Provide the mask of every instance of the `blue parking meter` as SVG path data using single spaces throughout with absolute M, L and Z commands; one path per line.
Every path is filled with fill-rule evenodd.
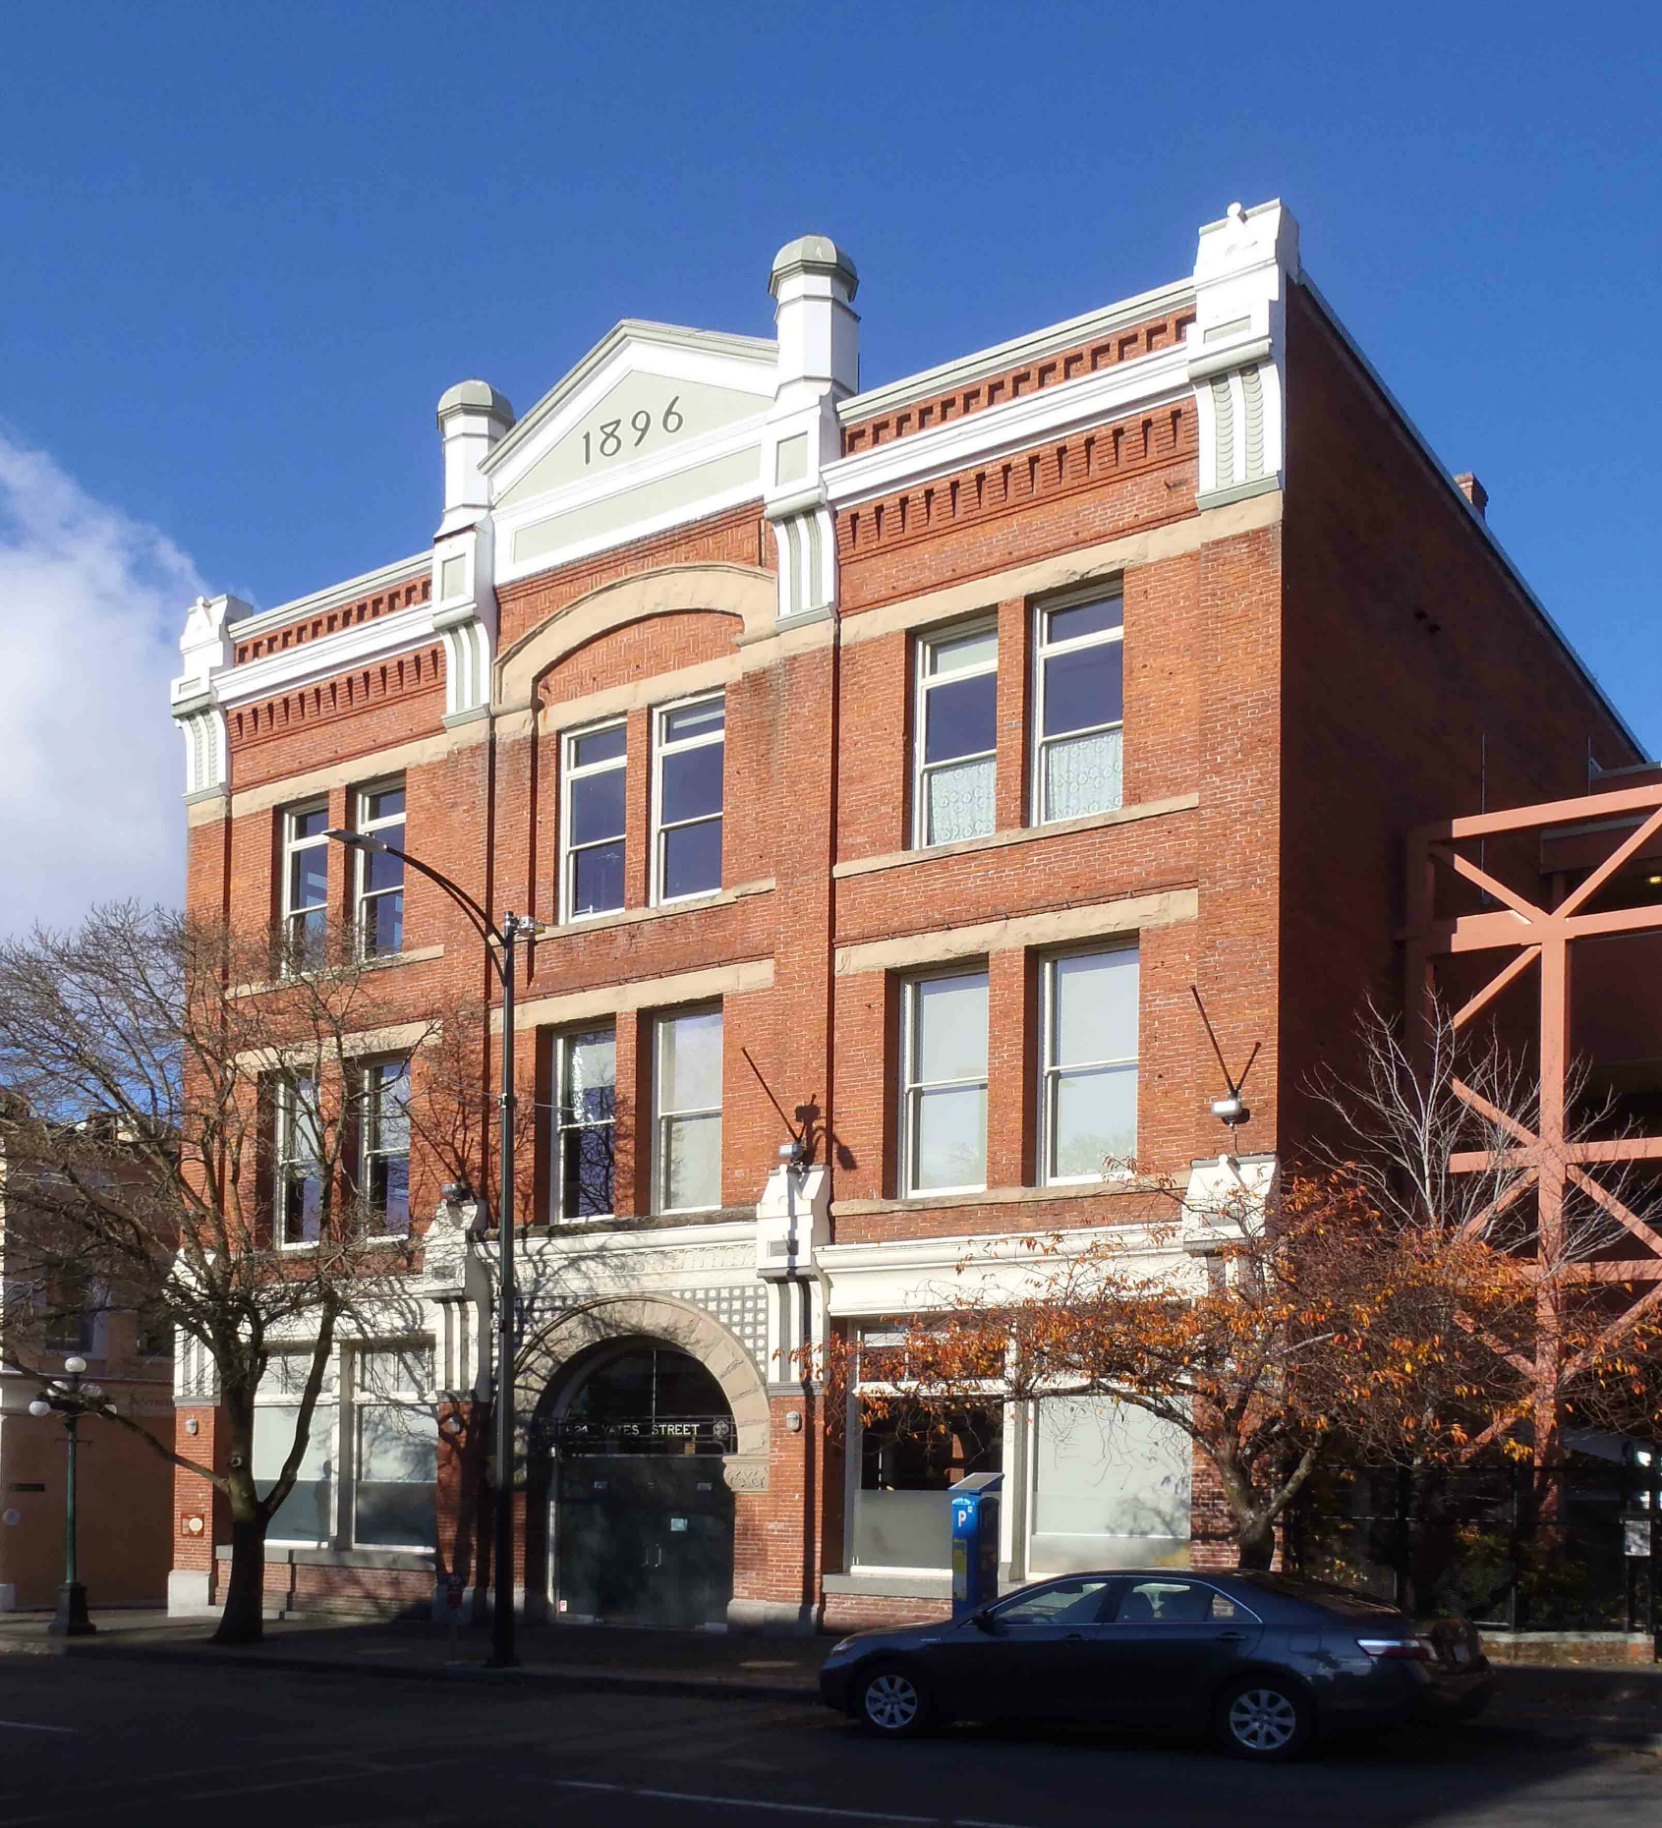
M 997 1597 L 999 1548 L 999 1494 L 1003 1481 L 1003 1473 L 976 1473 L 950 1487 L 953 1614 L 955 1620 L 969 1616 Z

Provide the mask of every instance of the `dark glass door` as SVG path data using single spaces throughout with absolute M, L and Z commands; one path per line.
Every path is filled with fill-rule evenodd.
M 719 1456 L 700 1454 L 580 1454 L 561 1460 L 557 1483 L 557 1589 L 563 1615 L 628 1624 L 683 1627 L 725 1622 L 733 1590 L 733 1497 L 724 1480 Z

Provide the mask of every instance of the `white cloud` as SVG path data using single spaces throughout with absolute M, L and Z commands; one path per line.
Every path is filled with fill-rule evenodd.
M 160 531 L 91 496 L 45 452 L 27 449 L 0 429 L 0 931 L 15 932 L 39 920 L 56 927 L 75 924 L 93 902 L 128 896 L 177 904 L 183 889 L 182 745 L 167 711 L 167 685 L 179 665 L 177 638 L 187 606 L 204 588 L 194 562 Z

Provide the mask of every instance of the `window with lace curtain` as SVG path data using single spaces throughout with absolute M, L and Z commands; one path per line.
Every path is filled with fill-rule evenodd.
M 985 620 L 927 636 L 918 641 L 914 729 L 913 842 L 919 848 L 989 835 L 994 829 L 997 637 L 996 623 Z
M 1033 710 L 1035 731 L 1033 820 L 1040 825 L 1115 810 L 1122 804 L 1123 658 L 1123 600 L 1117 592 L 1088 600 L 1038 608 L 1035 633 Z

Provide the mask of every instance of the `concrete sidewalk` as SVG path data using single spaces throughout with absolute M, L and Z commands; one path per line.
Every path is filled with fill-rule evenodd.
M 451 1627 L 423 1620 L 367 1621 L 322 1618 L 265 1622 L 265 1640 L 257 1646 L 221 1646 L 211 1643 L 212 1619 L 171 1619 L 162 1612 L 109 1611 L 95 1613 L 96 1635 L 66 1641 L 48 1637 L 46 1612 L 0 1614 L 0 1655 L 57 1655 L 122 1657 L 326 1671 L 356 1670 L 366 1674 L 417 1680 L 536 1681 L 598 1685 L 636 1692 L 694 1694 L 717 1692 L 748 1698 L 812 1698 L 832 1639 L 582 1625 L 522 1625 L 518 1633 L 519 1667 L 506 1672 L 487 1668 L 488 1627 L 474 1625 Z
M 581 1625 L 522 1626 L 519 1635 L 520 1666 L 507 1672 L 487 1668 L 488 1630 L 481 1626 L 451 1628 L 426 1621 L 360 1621 L 333 1619 L 267 1621 L 265 1642 L 257 1646 L 224 1647 L 211 1644 L 212 1620 L 170 1619 L 160 1611 L 96 1613 L 97 1635 L 65 1642 L 46 1636 L 47 1613 L 0 1614 L 0 1656 L 60 1655 L 277 1669 L 422 1681 L 509 1682 L 675 1696 L 713 1696 L 804 1703 L 817 1699 L 817 1675 L 833 1639 Z M 1516 1664 L 1498 1668 L 1495 1703 L 1472 1731 L 1550 1747 L 1618 1745 L 1662 1753 L 1662 1666 L 1600 1668 Z

